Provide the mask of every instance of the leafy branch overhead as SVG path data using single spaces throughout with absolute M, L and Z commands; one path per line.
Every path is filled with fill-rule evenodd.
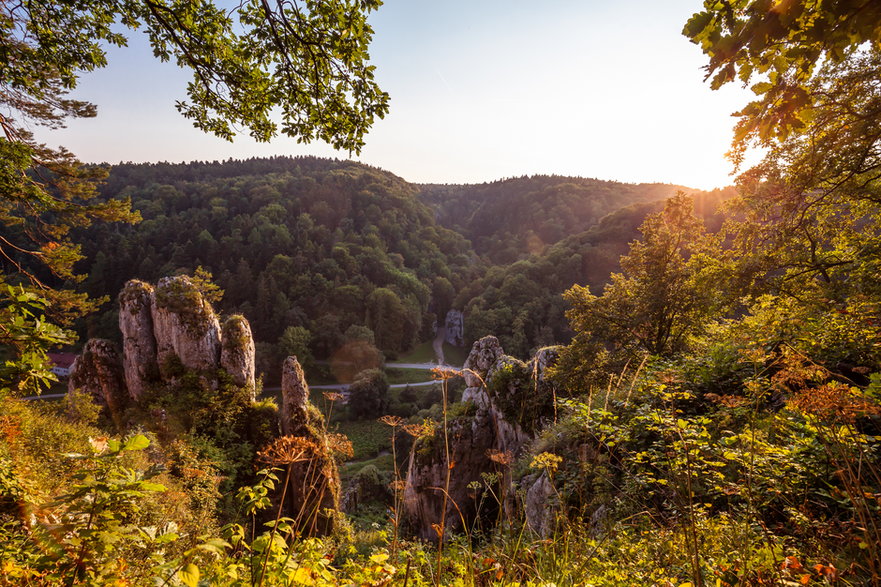
M 184 100 L 177 102 L 177 109 L 200 129 L 231 141 L 240 130 L 263 142 L 283 133 L 304 142 L 320 139 L 337 148 L 359 153 L 372 122 L 388 112 L 388 95 L 377 86 L 367 50 L 373 33 L 366 16 L 382 3 L 378 0 L 351 2 L 343 0 L 247 0 L 229 10 L 208 0 L 99 0 L 92 2 L 25 2 L 0 4 L 0 155 L 5 164 L 0 169 L 0 220 L 5 228 L 0 239 L 0 281 L 27 281 L 53 300 L 53 312 L 66 318 L 94 307 L 83 295 L 49 289 L 61 280 L 78 281 L 73 265 L 82 258 L 79 247 L 69 239 L 69 230 L 99 221 L 138 222 L 127 200 L 95 201 L 95 186 L 107 175 L 103 169 L 83 166 L 70 152 L 37 144 L 30 129 L 35 125 L 60 129 L 68 118 L 96 116 L 96 105 L 70 98 L 80 75 L 105 66 L 107 45 L 124 46 L 128 42 L 120 26 L 146 33 L 157 59 L 174 62 L 194 72 Z
M 817 87 L 818 74 L 827 68 L 834 68 L 860 57 L 877 53 L 881 47 L 881 4 L 873 0 L 835 1 L 809 0 L 735 0 L 727 1 L 705 0 L 703 11 L 693 15 L 683 29 L 683 34 L 700 46 L 709 59 L 706 70 L 714 90 L 729 82 L 753 83 L 752 89 L 759 98 L 749 104 L 738 114 L 741 118 L 735 137 L 736 149 L 752 137 L 766 145 L 809 128 L 814 118 L 813 109 L 824 93 Z

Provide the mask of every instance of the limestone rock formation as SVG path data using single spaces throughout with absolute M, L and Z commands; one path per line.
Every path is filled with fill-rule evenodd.
M 309 418 L 309 391 L 302 368 L 295 356 L 289 356 L 284 361 L 282 373 L 282 405 L 280 415 L 282 434 L 287 435 L 302 435 L 306 429 Z
M 223 323 L 220 365 L 229 375 L 237 386 L 250 388 L 252 402 L 255 398 L 256 377 L 255 358 L 255 344 L 248 321 L 242 315 L 232 315 Z
M 543 538 L 549 537 L 554 528 L 554 518 L 558 508 L 558 501 L 556 491 L 546 473 L 542 472 L 537 479 L 531 479 L 532 483 L 527 483 L 527 488 L 524 506 L 524 512 L 527 523 L 531 530 Z
M 506 355 L 496 337 L 488 336 L 475 342 L 463 369 L 467 387 L 463 395 L 462 406 L 453 411 L 458 415 L 449 422 L 450 460 L 454 465 L 450 481 L 449 495 L 455 506 L 448 504 L 445 525 L 451 532 L 460 529 L 462 517 L 470 525 L 477 514 L 477 504 L 468 485 L 475 481 L 481 482 L 481 474 L 489 472 L 500 473 L 499 477 L 508 483 L 507 467 L 512 459 L 520 455 L 528 442 L 553 412 L 553 391 L 545 376 L 545 370 L 556 358 L 555 350 L 543 350 L 528 364 Z M 443 494 L 436 488 L 445 486 L 447 467 L 442 430 L 437 430 L 434 437 L 417 440 L 411 452 L 404 495 L 404 514 L 410 529 L 423 539 L 437 540 L 432 524 L 440 523 Z M 497 494 L 514 495 L 507 487 Z M 509 509 L 514 504 L 508 501 L 502 506 Z
M 158 378 L 158 366 L 156 360 L 156 343 L 153 330 L 152 309 L 155 297 L 153 286 L 138 280 L 130 280 L 124 287 L 119 296 L 119 326 L 123 339 L 123 365 L 127 389 L 131 397 L 137 401 L 150 383 Z
M 284 507 L 285 515 L 295 520 L 295 524 L 304 535 L 325 535 L 333 531 L 340 500 L 340 483 L 338 471 L 330 450 L 323 423 L 323 416 L 308 400 L 308 386 L 299 363 L 295 357 L 288 357 L 284 363 L 282 377 L 282 408 L 280 414 L 282 436 L 276 443 L 287 443 L 296 449 L 302 449 L 302 457 L 291 464 L 290 477 Z
M 86 344 L 81 355 L 76 358 L 72 364 L 68 382 L 68 390 L 71 392 L 78 389 L 92 394 L 99 404 L 105 407 L 117 427 L 121 427 L 122 415 L 127 403 L 127 395 L 125 385 L 122 360 L 115 346 L 109 341 L 101 339 L 91 339 Z
M 464 318 L 463 313 L 459 310 L 449 310 L 446 315 L 445 320 L 445 341 L 454 346 L 464 346 Z
M 185 368 L 198 371 L 214 370 L 219 366 L 221 333 L 218 319 L 209 303 L 205 300 L 193 282 L 187 276 L 163 277 L 156 287 L 152 308 L 153 326 L 157 349 L 157 360 L 161 374 L 165 377 L 170 376 L 173 371 L 174 356 Z
M 478 392 L 485 386 L 485 380 L 497 362 L 505 354 L 497 338 L 493 336 L 487 336 L 480 339 L 473 344 L 472 349 L 463 366 L 463 376 L 467 387 L 463 394 L 462 401 L 474 401 Z

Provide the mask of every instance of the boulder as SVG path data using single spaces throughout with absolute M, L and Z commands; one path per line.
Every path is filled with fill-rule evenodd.
M 558 503 L 559 499 L 553 484 L 546 473 L 541 473 L 531 484 L 527 484 L 528 488 L 526 494 L 524 505 L 524 512 L 527 524 L 531 530 L 543 538 L 550 536 L 554 529 L 555 523 L 555 517 L 559 507 Z
M 466 386 L 462 401 L 472 400 L 472 395 L 485 386 L 485 382 L 492 369 L 504 354 L 503 350 L 497 338 L 493 336 L 486 336 L 473 343 L 472 349 L 463 366 L 463 376 L 465 380 Z
M 461 404 L 450 411 L 457 415 L 449 421 L 448 432 L 452 468 L 448 494 L 450 499 L 445 514 L 445 530 L 454 531 L 461 529 L 463 518 L 466 525 L 475 523 L 478 509 L 474 493 L 468 486 L 474 482 L 483 483 L 483 473 L 495 472 L 506 486 L 495 488 L 496 494 L 506 496 L 504 504 L 494 504 L 512 514 L 514 493 L 508 469 L 512 460 L 521 455 L 529 442 L 553 416 L 554 389 L 546 376 L 547 368 L 555 362 L 558 351 L 552 347 L 541 350 L 527 363 L 506 355 L 496 337 L 488 336 L 475 342 L 463 368 L 466 385 Z M 440 523 L 444 492 L 437 490 L 445 486 L 448 467 L 442 430 L 437 430 L 434 437 L 418 439 L 414 444 L 409 460 L 404 498 L 404 517 L 410 530 L 423 539 L 436 540 L 437 536 L 432 526 Z M 487 511 L 485 504 L 480 511 Z
M 304 373 L 296 357 L 290 356 L 285 359 L 283 366 L 281 386 L 282 396 L 282 405 L 280 415 L 280 425 L 283 435 L 304 435 L 309 421 L 309 390 Z

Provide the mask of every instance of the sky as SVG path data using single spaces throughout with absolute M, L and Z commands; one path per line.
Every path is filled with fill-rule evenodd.
M 379 85 L 391 95 L 390 114 L 376 122 L 360 155 L 351 158 L 392 172 L 414 183 L 476 183 L 526 175 L 557 174 L 630 182 L 667 182 L 706 190 L 732 183 L 732 164 L 723 157 L 729 147 L 735 112 L 751 98 L 748 90 L 732 85 L 713 92 L 703 80 L 705 56 L 680 33 L 685 21 L 702 6 L 700 0 L 389 0 L 369 18 L 375 32 L 370 52 Z M 194 129 L 174 108 L 175 100 L 183 99 L 190 73 L 154 59 L 142 32 L 129 33 L 129 47 L 108 49 L 108 67 L 83 76 L 73 96 L 98 104 L 98 118 L 71 121 L 65 130 L 36 130 L 38 138 L 52 146 L 63 145 L 85 162 L 126 162 L 217 160 L 277 155 L 312 155 L 345 159 L 351 156 L 322 143 L 303 145 L 285 136 L 261 145 L 245 135 L 232 143 Z

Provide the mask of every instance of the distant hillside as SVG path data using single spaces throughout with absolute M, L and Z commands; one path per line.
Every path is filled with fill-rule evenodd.
M 523 358 L 538 347 L 569 341 L 572 335 L 564 315 L 566 308 L 562 293 L 575 284 L 588 285 L 593 292 L 600 293 L 612 273 L 619 270 L 619 257 L 628 251 L 629 243 L 641 237 L 638 228 L 648 215 L 663 210 L 663 201 L 633 204 L 611 213 L 590 229 L 567 237 L 542 252 L 508 265 L 493 267 L 479 279 L 470 283 L 457 296 L 455 304 L 464 309 L 466 337 L 472 341 L 490 333 L 497 336 L 507 351 Z M 719 207 L 722 201 L 734 195 L 733 189 L 699 193 L 695 197 L 695 212 L 702 217 L 708 230 L 717 231 L 723 222 Z
M 609 213 L 635 203 L 663 200 L 680 190 L 690 193 L 697 191 L 683 186 L 664 184 L 631 184 L 593 179 L 556 176 L 533 176 L 473 185 L 422 185 L 418 198 L 435 209 L 440 224 L 461 234 L 471 241 L 476 253 L 495 264 L 509 263 L 540 252 L 567 237 L 587 230 Z
M 277 158 L 216 163 L 121 165 L 114 167 L 102 193 L 132 198 L 133 208 L 141 212 L 144 221 L 134 226 L 100 225 L 79 236 L 88 259 L 80 269 L 90 275 L 84 285 L 90 294 L 115 296 L 127 279 L 138 278 L 148 281 L 201 266 L 213 273 L 216 282 L 226 292 L 220 307 L 227 312 L 243 312 L 251 321 L 257 340 L 274 344 L 288 326 L 302 326 L 311 332 L 310 345 L 317 356 L 328 356 L 345 343 L 350 326 L 367 326 L 378 347 L 391 352 L 402 351 L 430 333 L 435 311 L 446 313 L 454 292 L 470 279 L 471 252 L 467 240 L 436 223 L 433 212 L 415 197 L 416 188 L 395 175 L 357 163 L 309 158 Z M 93 334 L 107 334 L 115 318 L 110 312 L 92 321 Z
M 283 352 L 281 338 L 288 327 L 300 327 L 296 341 L 318 358 L 330 357 L 355 336 L 371 340 L 390 357 L 431 336 L 433 321 L 454 307 L 465 309 L 467 343 L 489 332 L 500 336 L 509 351 L 522 355 L 535 346 L 569 339 L 560 294 L 576 282 L 602 288 L 645 216 L 659 207 L 661 201 L 683 187 L 659 184 L 625 184 L 589 179 L 541 176 L 468 186 L 413 185 L 388 172 L 350 161 L 280 157 L 268 159 L 182 164 L 125 164 L 114 167 L 101 193 L 106 197 L 129 197 L 144 220 L 135 226 L 99 225 L 77 235 L 87 257 L 78 270 L 89 275 L 83 286 L 92 296 L 115 296 L 129 278 L 154 282 L 164 276 L 206 268 L 225 293 L 219 309 L 247 315 L 264 350 Z M 90 336 L 114 336 L 116 317 L 112 303 L 103 314 L 91 317 L 85 328 Z M 697 209 L 714 210 L 721 194 L 702 194 Z

